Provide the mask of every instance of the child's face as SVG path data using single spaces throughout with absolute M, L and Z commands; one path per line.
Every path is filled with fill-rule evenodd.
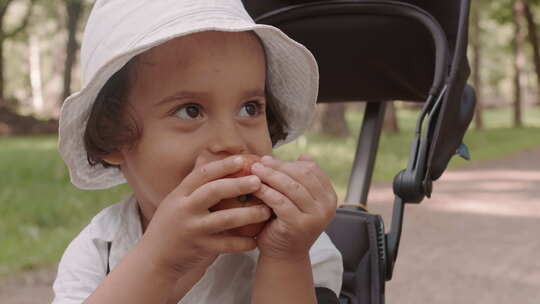
M 128 95 L 128 101 L 142 130 L 142 136 L 132 149 L 124 148 L 116 155 L 112 155 L 109 161 L 115 157 L 139 201 L 146 217 L 150 216 L 164 197 L 182 182 L 185 176 L 195 168 L 214 160 L 221 159 L 234 154 L 249 153 L 260 155 L 270 154 L 272 147 L 264 110 L 265 96 L 266 65 L 262 45 L 253 33 L 202 32 L 176 39 L 154 48 L 141 55 L 133 74 L 131 88 Z

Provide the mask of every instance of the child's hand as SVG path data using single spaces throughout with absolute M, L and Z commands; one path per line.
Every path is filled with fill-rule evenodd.
M 266 203 L 274 211 L 276 218 L 271 220 L 257 238 L 257 242 L 262 256 L 288 260 L 305 257 L 308 253 L 310 248 L 335 215 L 337 204 L 337 196 L 329 179 L 310 156 L 302 156 L 295 162 L 285 162 L 265 156 L 261 161 L 264 166 L 257 164 L 252 165 L 252 173 L 258 176 L 263 183 L 258 191 L 253 194 Z
M 227 253 L 247 251 L 256 248 L 256 243 L 253 238 L 230 235 L 224 231 L 234 228 L 267 220 L 271 214 L 270 209 L 264 205 L 223 210 L 211 212 L 208 209 L 223 199 L 251 193 L 259 189 L 261 185 L 260 179 L 253 175 L 239 178 L 222 178 L 227 175 L 237 171 L 243 166 L 243 159 L 237 160 L 235 156 L 212 162 L 194 170 L 160 203 L 145 232 L 142 240 L 149 250 L 156 265 L 172 270 L 176 274 L 181 275 L 193 270 L 207 267 L 221 253 Z

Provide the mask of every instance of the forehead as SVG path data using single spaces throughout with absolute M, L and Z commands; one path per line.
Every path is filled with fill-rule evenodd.
M 162 100 L 181 95 L 179 92 L 197 92 L 206 96 L 240 98 L 250 92 L 264 92 L 266 79 L 266 64 L 263 46 L 257 36 L 251 32 L 226 32 L 208 31 L 189 35 L 171 40 L 144 53 L 138 57 L 132 75 L 132 85 L 128 94 L 128 99 L 137 106 L 144 107 L 160 104 Z
M 228 56 L 231 52 L 238 53 L 251 57 L 262 57 L 264 61 L 264 49 L 260 40 L 256 34 L 251 31 L 245 32 L 235 32 L 205 31 L 191 34 L 173 39 L 165 43 L 153 48 L 139 56 L 139 62 L 148 65 L 152 65 L 169 64 L 174 63 L 176 68 L 187 68 L 201 60 L 207 60 L 212 57 L 215 60 L 228 60 Z

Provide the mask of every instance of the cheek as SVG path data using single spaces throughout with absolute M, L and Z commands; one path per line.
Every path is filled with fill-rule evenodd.
M 192 170 L 195 160 L 196 153 L 193 150 L 193 145 L 186 145 L 184 139 L 176 135 L 165 132 L 150 132 L 153 130 L 145 129 L 146 133 L 142 137 L 135 150 L 131 151 L 127 160 L 127 173 L 131 176 L 128 180 L 133 188 L 140 193 L 155 206 L 169 193 L 178 186 L 185 176 Z
M 256 155 L 268 155 L 272 153 L 272 144 L 270 136 L 266 123 L 259 127 L 251 129 L 249 134 L 249 150 L 253 151 Z

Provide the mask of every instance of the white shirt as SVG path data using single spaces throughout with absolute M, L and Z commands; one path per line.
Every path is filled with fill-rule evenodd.
M 107 263 L 112 270 L 127 253 L 140 239 L 142 235 L 142 230 L 135 197 L 131 195 L 123 201 L 108 207 L 95 216 L 92 220 L 68 246 L 59 264 L 57 276 L 53 286 L 55 297 L 52 304 L 67 304 L 82 303 L 95 290 L 106 275 Z M 257 249 L 248 252 L 233 254 L 221 254 L 208 269 L 202 278 L 184 297 L 178 304 L 203 303 L 208 304 L 249 303 L 253 278 L 259 253 Z M 331 289 L 338 296 L 342 282 L 343 267 L 341 255 L 324 231 L 311 248 L 310 253 L 315 287 L 325 287 Z M 107 242 L 112 242 L 109 259 L 108 255 Z

